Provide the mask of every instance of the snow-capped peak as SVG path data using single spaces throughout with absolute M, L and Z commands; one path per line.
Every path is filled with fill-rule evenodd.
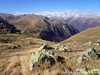
M 86 12 L 72 11 L 65 11 L 57 12 L 53 12 L 43 11 L 45 12 L 36 13 L 37 15 L 41 15 L 49 17 L 50 18 L 51 17 L 55 18 L 53 17 L 59 18 L 63 18 L 74 17 L 78 18 L 76 17 L 100 17 L 100 12 L 96 12 L 94 13 L 90 12 Z

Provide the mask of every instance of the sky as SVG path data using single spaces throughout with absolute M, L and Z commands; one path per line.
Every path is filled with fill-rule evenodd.
M 13 13 L 19 13 L 17 12 L 22 13 L 20 12 L 25 13 L 33 13 L 47 11 L 54 12 L 52 11 L 57 11 L 72 10 L 87 11 L 100 12 L 100 0 L 0 0 L 0 12 Z

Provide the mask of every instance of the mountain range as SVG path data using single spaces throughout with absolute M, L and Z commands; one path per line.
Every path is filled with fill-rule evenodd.
M 16 15 L 4 13 L 0 13 L 0 64 L 0 75 L 65 75 L 69 74 L 76 75 L 82 75 L 83 72 L 84 73 L 90 72 L 92 70 L 96 75 L 96 73 L 100 68 L 100 42 L 98 42 L 96 41 L 100 39 L 100 31 L 99 16 L 79 16 L 75 17 L 73 14 L 73 16 L 65 17 L 59 18 L 62 16 L 56 17 L 58 15 L 52 16 L 45 16 L 41 15 L 29 14 Z M 47 50 L 44 52 L 50 52 L 49 57 L 53 57 L 54 60 L 56 60 L 54 65 L 51 65 L 49 61 L 47 59 L 46 64 L 44 61 L 43 63 L 38 65 L 33 67 L 33 70 L 30 71 L 30 66 L 29 62 L 32 57 L 31 56 L 32 54 L 33 58 L 35 57 L 33 55 L 40 53 L 41 50 Z M 90 57 L 83 55 L 81 54 L 85 51 L 87 55 L 94 57 L 95 54 L 94 51 L 98 53 L 98 58 L 94 59 Z M 81 56 L 85 56 L 83 58 L 79 60 L 83 62 L 81 64 L 77 63 L 77 61 L 80 57 Z M 92 51 L 88 53 L 86 52 L 88 48 L 90 49 L 94 48 L 93 49 Z M 37 56 L 36 55 L 36 59 L 33 59 L 33 61 L 35 60 L 39 57 Z M 60 62 L 62 59 L 64 59 L 64 61 Z M 40 55 L 39 58 L 43 56 L 41 55 Z M 34 65 L 37 65 L 37 64 L 34 63 Z M 96 71 L 94 72 L 94 70 L 98 70 Z M 67 14 L 64 15 L 68 16 Z M 42 48 L 45 47 L 46 45 L 46 48 Z M 76 26 L 74 25 L 75 23 L 76 25 Z M 69 24 L 71 23 L 72 25 Z M 53 55 L 55 56 L 50 56 Z M 51 59 L 50 60 L 52 63 Z M 92 25 L 93 23 L 93 27 Z
M 21 31 L 20 33 L 24 34 L 25 35 L 31 36 L 35 38 L 40 38 L 44 40 L 58 42 L 62 41 L 66 39 L 67 39 L 75 34 L 76 34 L 82 31 L 92 27 L 100 26 L 100 20 L 99 22 L 100 16 L 99 14 L 85 13 L 81 14 L 79 13 L 69 12 L 71 13 L 67 12 L 45 12 L 41 13 L 36 14 L 38 15 L 32 14 L 30 14 L 16 15 L 4 13 L 0 13 L 0 23 L 2 23 L 2 22 L 10 28 L 10 31 L 12 29 L 16 31 L 17 28 L 17 31 Z
M 44 40 L 59 42 L 68 38 L 77 33 L 78 33 L 78 30 L 74 28 L 71 26 L 70 26 L 66 23 L 61 22 L 60 20 L 54 19 L 50 19 L 46 17 L 39 15 L 31 14 L 15 15 L 3 13 L 0 13 L 0 16 L 9 23 L 11 24 L 21 31 L 22 34 L 34 37 L 35 38 L 42 38 Z
M 44 11 L 46 12 L 37 13 L 37 14 L 45 16 L 49 18 L 54 18 L 59 20 L 63 22 L 68 24 L 69 25 L 73 27 L 79 31 L 82 31 L 89 28 L 93 27 L 100 26 L 100 20 L 99 22 L 100 17 L 100 13 L 95 13 L 89 12 L 87 13 L 83 12 L 85 13 L 79 12 L 68 11 L 70 12 L 67 11 L 63 12 L 50 12 Z

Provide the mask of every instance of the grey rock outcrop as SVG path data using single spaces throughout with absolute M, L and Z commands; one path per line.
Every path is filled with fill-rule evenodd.
M 67 52 L 70 52 L 71 50 L 68 46 L 62 45 L 64 46 L 56 46 L 55 49 L 56 50 Z
M 88 59 L 94 59 L 98 58 L 98 55 L 95 49 L 94 48 L 90 48 L 88 49 L 80 54 L 80 55 L 77 61 L 80 65 L 81 64 L 83 60 Z
M 64 61 L 63 62 L 64 58 L 61 57 L 56 55 L 48 49 L 51 47 L 47 44 L 43 44 L 38 50 L 40 51 L 38 52 L 37 52 L 34 54 L 32 54 L 30 59 L 29 64 L 30 70 L 34 69 L 32 68 L 39 65 L 40 65 L 49 61 L 50 61 L 50 65 L 54 65 L 56 61 L 63 63 Z

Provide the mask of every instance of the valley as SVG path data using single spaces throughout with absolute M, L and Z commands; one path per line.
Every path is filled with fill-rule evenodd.
M 100 69 L 100 41 L 96 41 L 100 39 L 100 23 L 98 26 L 94 25 L 94 27 L 90 26 L 85 28 L 85 30 L 80 31 L 72 25 L 69 25 L 66 20 L 66 23 L 60 20 L 52 18 L 49 18 L 45 16 L 32 14 L 16 15 L 8 14 L 4 13 L 0 13 L 0 64 L 0 75 L 65 75 L 69 74 L 76 75 L 82 75 L 85 73 L 89 74 L 88 73 L 89 71 L 93 72 L 92 70 L 96 70 L 97 71 L 93 71 L 99 73 L 100 75 L 100 71 L 98 72 Z M 32 53 L 34 55 L 39 54 L 41 58 L 41 51 L 43 50 L 47 50 L 47 52 L 48 53 L 44 52 L 44 55 L 48 55 L 50 59 L 51 58 L 53 58 L 55 61 L 54 65 L 51 65 L 51 59 L 48 62 L 40 64 L 35 67 L 32 66 L 32 68 L 34 69 L 30 70 L 30 66 L 29 62 L 32 57 Z M 84 51 L 88 52 L 88 49 L 90 52 L 91 53 L 86 53 L 88 56 L 85 55 Z M 80 58 L 82 53 L 84 53 L 83 57 L 82 55 L 82 61 Z M 92 59 L 96 54 L 97 58 L 96 59 Z M 62 59 L 64 60 L 62 64 Z M 80 63 L 76 62 L 78 61 L 82 63 Z M 50 46 L 50 49 L 47 47 Z M 92 49 L 91 51 L 89 50 L 91 48 Z M 49 55 L 49 51 L 51 52 Z M 43 47 L 48 46 L 45 48 Z M 79 27 L 81 27 L 80 24 Z M 90 73 L 89 73 L 90 75 L 92 74 Z M 93 73 L 92 73 L 93 75 L 95 74 Z M 34 61 L 35 63 L 35 58 Z

